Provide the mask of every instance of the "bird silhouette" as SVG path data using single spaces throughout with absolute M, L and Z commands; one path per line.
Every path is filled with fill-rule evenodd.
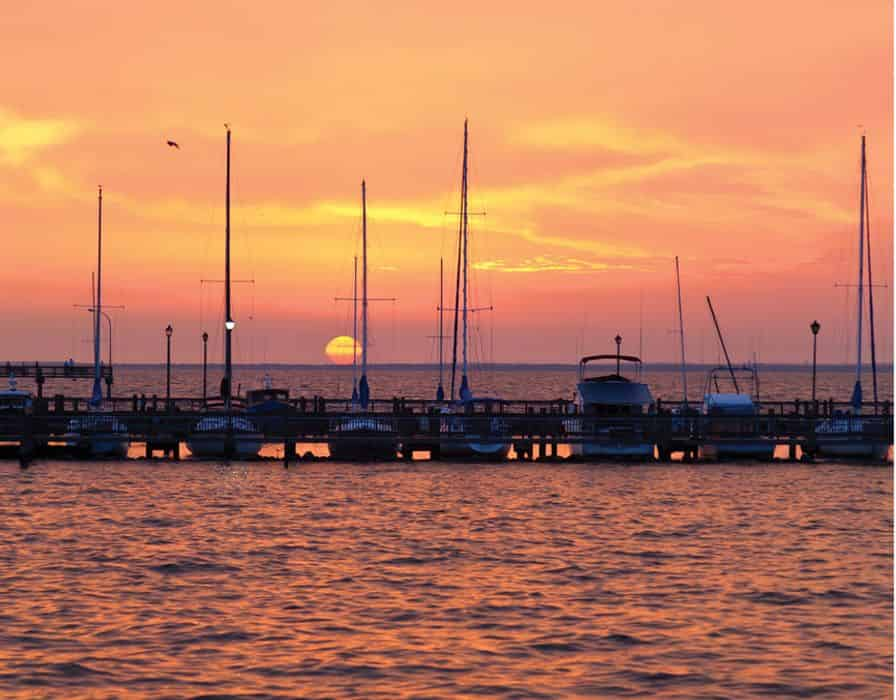
M 172 140 L 167 140 L 167 146 L 175 148 L 179 150 L 180 148 L 179 144 L 176 142 Z

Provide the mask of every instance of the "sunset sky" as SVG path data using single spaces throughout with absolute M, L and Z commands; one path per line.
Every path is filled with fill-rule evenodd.
M 711 295 L 734 360 L 805 362 L 811 354 L 809 323 L 818 317 L 820 362 L 854 359 L 855 295 L 833 284 L 856 282 L 860 135 L 867 133 L 875 283 L 893 282 L 893 22 L 891 2 L 676 2 L 484 3 L 351 3 L 91 2 L 6 4 L 0 32 L 4 69 L 0 99 L 0 188 L 5 262 L 0 284 L 0 360 L 88 360 L 91 315 L 72 306 L 89 303 L 96 252 L 96 185 L 104 185 L 104 303 L 127 307 L 113 312 L 116 361 L 163 362 L 165 325 L 174 325 L 174 360 L 191 363 L 201 358 L 201 331 L 211 333 L 213 359 L 220 359 L 222 288 L 199 280 L 223 277 L 225 121 L 233 128 L 233 277 L 256 282 L 234 285 L 236 362 L 326 362 L 324 347 L 332 337 L 351 333 L 351 305 L 333 299 L 351 294 L 352 258 L 359 250 L 361 178 L 368 183 L 371 295 L 398 299 L 370 304 L 373 362 L 432 362 L 440 254 L 446 257 L 446 295 L 452 292 L 458 208 L 463 120 L 469 117 L 471 139 L 470 210 L 487 212 L 471 221 L 475 303 L 495 309 L 478 315 L 477 360 L 573 363 L 580 354 L 611 351 L 616 332 L 635 353 L 643 314 L 643 353 L 648 362 L 677 359 L 673 256 L 680 255 L 689 359 L 714 361 L 717 353 L 704 296 Z M 880 356 L 892 358 L 892 288 L 875 290 Z

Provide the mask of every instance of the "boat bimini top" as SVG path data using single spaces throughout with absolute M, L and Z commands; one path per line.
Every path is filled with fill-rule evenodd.
M 629 380 L 618 373 L 608 375 L 591 377 L 585 377 L 585 369 L 587 364 L 592 361 L 607 360 L 617 361 L 617 368 L 619 360 L 634 363 L 636 363 L 640 369 L 641 361 L 638 357 L 628 355 L 606 354 L 601 354 L 583 357 L 579 363 L 579 382 L 586 381 L 590 382 L 615 380 L 628 382 Z

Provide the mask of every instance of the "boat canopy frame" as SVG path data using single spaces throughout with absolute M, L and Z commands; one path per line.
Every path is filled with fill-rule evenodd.
M 737 391 L 732 393 L 748 395 L 754 401 L 759 401 L 759 379 L 758 370 L 754 365 L 733 366 L 721 365 L 711 368 L 707 373 L 703 392 L 704 396 L 723 393 L 719 387 L 719 379 L 729 385 L 733 383 L 732 373 L 740 379 L 747 379 L 746 390 Z
M 622 361 L 628 362 L 638 365 L 639 371 L 643 361 L 638 357 L 632 355 L 612 354 L 597 354 L 583 357 L 579 362 L 579 380 L 584 382 L 585 378 L 584 374 L 586 366 L 589 362 L 601 360 L 611 360 L 618 363 Z M 617 373 L 616 375 L 608 375 L 611 376 L 622 376 Z

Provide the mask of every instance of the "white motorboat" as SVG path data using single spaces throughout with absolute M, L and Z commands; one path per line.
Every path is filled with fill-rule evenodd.
M 712 368 L 707 376 L 702 407 L 703 419 L 703 433 L 699 453 L 700 458 L 717 460 L 730 459 L 750 459 L 768 461 L 774 457 L 775 442 L 760 433 L 758 420 L 759 414 L 756 402 L 758 390 L 758 374 L 755 366 L 734 367 L 728 366 Z M 724 392 L 720 389 L 730 380 L 734 388 L 734 392 Z M 741 391 L 741 384 L 746 391 Z
M 579 364 L 577 396 L 578 417 L 566 419 L 564 423 L 567 431 L 582 439 L 570 445 L 572 454 L 585 457 L 648 460 L 654 457 L 654 444 L 646 439 L 642 419 L 652 411 L 654 401 L 648 386 L 621 375 L 621 362 L 635 363 L 640 369 L 641 358 L 621 354 L 621 337 L 616 335 L 617 353 L 613 355 L 593 355 L 582 358 Z M 616 373 L 596 376 L 585 376 L 588 363 L 599 361 L 616 361 Z
M 4 391 L 0 391 L 0 414 L 8 415 L 13 414 L 29 414 L 33 409 L 33 398 L 30 392 L 24 391 L 17 389 L 16 378 L 10 375 L 8 389 Z

